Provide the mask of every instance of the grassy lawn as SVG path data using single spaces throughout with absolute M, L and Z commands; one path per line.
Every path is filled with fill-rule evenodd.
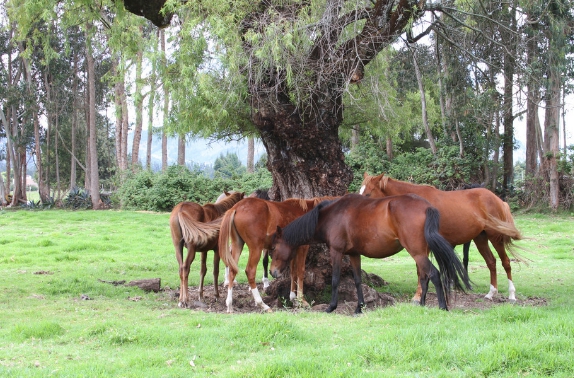
M 414 306 L 408 302 L 417 285 L 413 261 L 405 251 L 386 260 L 363 259 L 363 269 L 380 275 L 391 284 L 383 289 L 403 301 L 394 306 L 367 312 L 359 317 L 301 311 L 280 310 L 270 314 L 215 314 L 179 309 L 176 301 L 164 293 L 146 293 L 135 287 L 114 286 L 98 280 L 130 280 L 160 277 L 164 287 L 176 288 L 180 283 L 169 231 L 168 214 L 115 211 L 0 211 L 0 377 L 174 377 L 189 376 L 260 377 L 368 377 L 393 376 L 397 377 L 574 376 L 574 283 L 574 217 L 530 214 L 516 216 L 517 225 L 528 239 L 518 244 L 529 249 L 520 253 L 531 261 L 528 265 L 512 265 L 518 298 L 543 297 L 550 303 L 542 308 L 504 304 L 485 310 L 455 310 L 447 312 Z M 470 275 L 477 293 L 488 293 L 488 269 L 476 249 L 471 249 Z M 499 263 L 499 295 L 507 295 L 506 276 Z M 198 286 L 199 256 L 192 266 L 189 285 Z M 247 253 L 243 253 L 240 268 L 245 266 Z M 213 278 L 209 271 L 205 279 L 209 284 Z M 240 273 L 237 280 L 245 282 L 245 275 Z M 83 294 L 92 300 L 81 300 Z

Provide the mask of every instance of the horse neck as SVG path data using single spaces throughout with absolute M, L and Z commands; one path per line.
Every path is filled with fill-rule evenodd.
M 416 194 L 421 193 L 424 189 L 429 187 L 396 180 L 393 180 L 389 178 L 386 183 L 381 189 L 385 192 L 386 195 L 399 195 L 407 193 L 412 193 Z
M 222 215 L 234 205 L 238 202 L 238 199 L 233 195 L 231 195 L 219 203 L 212 204 L 208 204 L 212 206 L 213 206 L 214 211 L 216 212 L 218 216 Z

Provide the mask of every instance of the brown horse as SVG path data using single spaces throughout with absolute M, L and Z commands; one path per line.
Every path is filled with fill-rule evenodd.
M 286 266 L 287 262 L 295 257 L 297 246 L 315 241 L 326 243 L 329 248 L 333 270 L 332 277 L 332 295 L 330 304 L 326 311 L 331 313 L 337 306 L 341 264 L 343 255 L 349 256 L 358 298 L 358 305 L 354 313 L 360 313 L 364 302 L 361 284 L 361 255 L 372 258 L 384 258 L 397 253 L 405 248 L 416 262 L 422 288 L 420 304 L 424 306 L 430 279 L 435 287 L 440 308 L 447 310 L 447 298 L 452 281 L 456 288 L 464 290 L 460 279 L 469 290 L 471 285 L 466 271 L 449 243 L 438 233 L 439 221 L 439 213 L 427 201 L 416 195 L 397 196 L 381 199 L 371 199 L 355 194 L 348 194 L 338 200 L 322 202 L 311 211 L 291 223 L 283 229 L 278 227 L 273 240 L 271 274 L 276 278 Z M 440 273 L 428 258 L 429 247 L 440 267 Z
M 193 202 L 182 202 L 175 206 L 170 215 L 170 229 L 179 267 L 180 285 L 179 307 L 185 307 L 189 304 L 188 291 L 188 278 L 191 264 L 194 260 L 196 251 L 202 252 L 200 277 L 199 298 L 203 301 L 203 290 L 204 278 L 207 270 L 206 263 L 207 251 L 214 250 L 214 278 L 215 296 L 219 297 L 218 285 L 219 265 L 218 241 L 221 216 L 231 207 L 244 198 L 244 193 L 236 192 L 226 193 L 225 197 L 214 204 L 209 203 L 202 206 Z M 185 261 L 183 259 L 183 248 L 184 244 L 188 251 Z
M 524 261 L 513 249 L 512 241 L 522 239 L 522 235 L 515 226 L 508 204 L 500 199 L 492 192 L 483 188 L 479 188 L 456 191 L 442 191 L 428 185 L 418 185 L 391 179 L 383 174 L 376 176 L 370 176 L 365 172 L 360 194 L 373 198 L 412 193 L 419 195 L 427 200 L 438 209 L 441 215 L 440 233 L 454 246 L 467 243 L 473 240 L 484 259 L 490 271 L 490 291 L 485 297 L 490 300 L 498 291 L 496 271 L 496 259 L 489 247 L 488 240 L 492 243 L 500 258 L 507 275 L 509 286 L 509 301 L 515 301 L 515 287 L 512 281 L 510 261 L 506 251 L 510 252 L 517 260 Z M 420 290 L 420 285 L 414 300 L 417 301 Z
M 249 249 L 249 256 L 247 266 L 245 270 L 251 290 L 256 304 L 260 306 L 263 310 L 270 311 L 269 307 L 263 302 L 255 282 L 256 269 L 263 250 L 268 250 L 271 246 L 271 236 L 275 231 L 277 225 L 284 226 L 293 220 L 309 211 L 319 202 L 330 197 L 309 199 L 290 199 L 280 202 L 275 202 L 254 198 L 247 198 L 234 206 L 224 215 L 221 225 L 219 238 L 220 256 L 229 269 L 229 275 L 228 294 L 226 302 L 228 312 L 233 312 L 232 301 L 233 281 L 238 272 L 238 261 L 245 243 Z M 291 268 L 291 292 L 290 296 L 292 300 L 296 298 L 303 302 L 303 287 L 305 263 L 308 246 L 304 245 L 299 248 L 300 253 L 297 259 L 293 261 Z

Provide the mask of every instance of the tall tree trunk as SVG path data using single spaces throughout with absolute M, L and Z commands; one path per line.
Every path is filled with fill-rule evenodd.
M 507 36 L 508 53 L 504 54 L 504 61 L 503 65 L 504 77 L 503 112 L 503 124 L 504 128 L 503 147 L 503 190 L 506 195 L 513 184 L 513 169 L 514 163 L 513 159 L 514 143 L 514 129 L 513 124 L 514 120 L 513 109 L 513 90 L 515 67 L 516 64 L 514 56 L 516 49 L 514 32 Z M 514 4 L 511 4 L 512 8 L 506 16 L 511 31 L 516 32 L 516 9 Z
M 416 50 L 414 47 L 412 50 L 412 55 L 413 63 L 418 84 L 421 101 L 421 108 L 423 125 L 426 133 L 427 137 L 432 153 L 436 156 L 437 150 L 433 135 L 428 120 L 426 100 L 426 97 L 424 89 L 424 85 L 422 75 L 419 68 L 416 57 Z
M 89 85 L 88 99 L 89 113 L 89 141 L 88 139 L 90 162 L 90 185 L 89 189 L 92 201 L 92 206 L 94 210 L 100 209 L 99 176 L 99 172 L 97 150 L 96 108 L 95 70 L 93 53 L 89 36 L 89 30 L 91 29 L 91 25 L 87 25 L 86 51 L 87 73 Z
M 181 166 L 185 166 L 185 140 L 184 136 L 179 135 L 181 136 L 178 136 L 178 153 L 177 164 Z
M 112 73 L 116 80 L 114 84 L 114 96 L 115 118 L 115 141 L 116 163 L 117 166 L 120 170 L 122 166 L 122 148 L 123 118 L 122 111 L 123 113 L 122 101 L 123 97 L 122 93 L 122 89 L 120 81 L 119 62 L 119 55 L 114 55 L 111 60 L 112 66 Z
M 254 138 L 252 137 L 248 137 L 247 161 L 247 172 L 252 173 L 254 172 Z
M 2 174 L 0 173 L 0 205 L 2 206 L 6 206 L 7 204 L 7 198 L 6 194 L 11 192 L 9 190 L 9 185 L 7 191 L 6 189 Z M 8 123 L 2 108 L 0 105 L 0 119 L 2 126 L 6 129 L 7 129 Z M 8 167 L 9 158 L 9 154 L 8 152 L 6 157 L 7 165 Z M 9 182 L 10 178 L 10 174 L 7 174 L 7 181 Z
M 154 108 L 155 86 L 153 81 L 152 83 L 149 96 L 148 109 L 148 122 L 147 135 L 146 158 L 146 170 L 152 170 L 151 163 L 152 152 L 153 130 Z
M 392 138 L 389 136 L 387 136 L 386 139 L 386 153 L 388 157 L 389 161 L 392 161 L 394 157 L 393 152 L 393 147 Z
M 35 145 L 34 152 L 36 156 L 36 163 L 38 179 L 38 184 L 40 200 L 44 203 L 48 201 L 49 193 L 46 186 L 46 178 L 44 177 L 40 133 L 40 125 L 38 117 L 37 102 L 33 100 L 31 107 L 31 120 L 34 126 L 34 143 Z M 24 66 L 24 70 L 27 86 L 28 95 L 29 95 L 31 99 L 36 97 L 33 88 L 33 81 L 31 69 L 28 59 L 23 57 L 22 62 Z M 21 46 L 20 49 L 23 53 L 25 47 Z
M 536 127 L 538 120 L 538 104 L 540 95 L 539 82 L 534 75 L 529 75 L 527 82 L 527 105 L 526 128 L 526 146 L 525 169 L 525 175 L 532 177 L 538 172 L 538 154 L 539 148 L 538 144 Z M 527 63 L 532 68 L 537 60 L 537 42 L 535 30 L 529 29 L 530 31 L 527 35 L 526 51 L 527 55 Z
M 546 150 L 545 156 L 549 180 L 549 187 L 550 201 L 549 205 L 552 210 L 557 211 L 559 204 L 559 187 L 557 165 L 557 160 L 559 153 L 559 129 L 560 107 L 560 75 L 556 66 L 552 66 L 552 61 L 549 66 L 549 72 L 548 79 L 549 83 L 546 95 L 546 106 L 544 127 Z
M 133 138 L 131 162 L 134 171 L 139 165 L 139 152 L 143 123 L 143 107 L 144 97 L 143 93 L 142 70 L 143 53 L 141 49 L 139 49 L 136 56 L 136 81 L 134 103 L 136 114 L 136 118 Z M 140 36 L 142 33 L 142 28 L 140 25 L 139 32 Z
M 493 191 L 498 191 L 498 172 L 500 149 L 500 116 L 499 112 L 496 112 L 495 117 L 495 125 L 493 135 L 493 161 L 492 178 L 492 182 L 491 186 Z
M 3 177 L 1 173 L 0 174 L 0 206 L 5 206 L 7 205 L 5 187 Z
M 360 126 L 355 124 L 352 128 L 351 133 L 352 131 L 351 138 L 351 152 L 356 152 L 356 150 L 359 145 L 360 141 Z
M 167 158 L 167 138 L 166 131 L 169 112 L 169 92 L 164 82 L 163 88 L 164 94 L 163 115 L 162 138 L 162 171 L 167 170 L 168 163 Z M 162 29 L 160 32 L 160 40 L 162 55 L 165 61 L 165 34 Z
M 72 98 L 73 96 L 72 105 L 71 128 L 71 146 L 70 177 L 70 189 L 77 187 L 76 153 L 77 151 L 76 141 L 77 133 L 77 121 L 78 123 L 77 111 L 78 83 L 77 76 L 78 78 L 77 57 L 74 53 L 73 64 L 73 72 L 74 72 L 72 88 Z
M 439 41 L 440 36 L 435 32 L 434 45 L 435 50 L 435 54 L 437 61 L 436 68 L 436 72 L 438 80 L 438 90 L 439 100 L 441 115 L 441 123 L 445 137 L 448 137 L 446 122 L 446 111 L 444 97 L 443 74 L 441 69 L 442 65 L 441 52 Z M 432 18 L 435 22 L 435 14 L 433 12 Z

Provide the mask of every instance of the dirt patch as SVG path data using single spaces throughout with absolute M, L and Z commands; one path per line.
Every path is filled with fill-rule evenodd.
M 219 289 L 220 297 L 216 299 L 213 285 L 205 285 L 204 290 L 204 302 L 199 301 L 199 287 L 190 287 L 189 291 L 191 303 L 189 309 L 213 313 L 227 313 L 227 308 L 225 302 L 227 294 L 227 289 L 221 285 Z M 484 298 L 484 294 L 472 293 L 461 293 L 457 292 L 452 295 L 449 305 L 449 309 L 455 309 L 467 311 L 472 311 L 485 309 L 511 302 L 500 294 L 489 300 Z M 247 284 L 235 284 L 233 291 L 233 308 L 235 313 L 258 313 L 263 311 L 260 307 L 256 306 L 252 295 Z M 342 281 L 339 287 L 339 302 L 335 313 L 353 315 L 357 304 L 354 285 L 350 279 L 348 282 Z M 366 307 L 370 309 L 389 306 L 401 302 L 409 302 L 403 298 L 395 298 L 390 295 L 378 292 L 367 285 L 363 285 Z M 273 311 L 282 310 L 298 311 L 291 302 L 282 298 L 278 299 L 272 296 L 262 294 L 263 300 Z M 548 299 L 537 297 L 518 298 L 514 304 L 520 306 L 544 306 L 548 304 Z M 311 306 L 305 306 L 308 311 L 323 312 L 329 305 L 325 303 L 311 303 Z M 167 287 L 162 290 L 177 304 L 179 296 L 179 289 L 173 290 Z M 427 307 L 438 307 L 438 301 L 435 293 L 427 293 Z

